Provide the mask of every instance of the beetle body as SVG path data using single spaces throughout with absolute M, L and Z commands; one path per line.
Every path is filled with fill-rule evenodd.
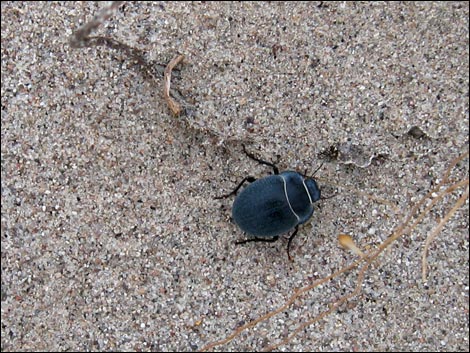
M 244 231 L 249 234 L 259 238 L 272 238 L 276 239 L 279 235 L 286 233 L 309 220 L 314 211 L 312 204 L 320 199 L 320 190 L 314 180 L 310 178 L 306 178 L 299 173 L 292 171 L 286 171 L 279 174 L 269 176 L 255 181 L 243 190 L 235 199 L 232 210 L 232 217 L 236 224 Z
M 261 164 L 269 166 L 273 169 L 274 174 L 258 180 L 251 176 L 245 177 L 233 191 L 215 199 L 222 199 L 235 195 L 245 182 L 252 183 L 242 191 L 235 199 L 232 210 L 232 217 L 235 223 L 245 232 L 253 236 L 252 238 L 236 242 L 236 244 L 243 244 L 256 241 L 271 242 L 276 241 L 280 235 L 295 229 L 289 237 L 287 248 L 288 259 L 292 260 L 289 253 L 290 245 L 298 231 L 298 227 L 309 220 L 314 213 L 313 204 L 321 198 L 321 193 L 315 180 L 295 171 L 287 171 L 280 173 L 278 167 L 273 163 L 262 160 L 247 152 L 244 145 L 243 150 L 247 156 Z

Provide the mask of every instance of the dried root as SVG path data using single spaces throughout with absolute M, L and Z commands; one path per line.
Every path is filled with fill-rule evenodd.
M 166 68 L 164 72 L 164 98 L 168 105 L 174 116 L 179 116 L 182 111 L 181 105 L 174 99 L 170 95 L 171 75 L 173 68 L 177 65 L 184 59 L 184 55 L 178 55 L 170 61 Z

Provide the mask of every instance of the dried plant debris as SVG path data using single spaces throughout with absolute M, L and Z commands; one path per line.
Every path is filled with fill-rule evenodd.
M 172 71 L 176 65 L 177 65 L 184 59 L 184 55 L 178 55 L 170 61 L 164 72 L 164 97 L 168 105 L 174 116 L 178 116 L 182 113 L 182 108 L 180 104 L 176 100 L 170 96 L 170 92 L 171 78 Z
M 184 118 L 183 122 L 187 123 L 188 127 L 207 134 L 210 139 L 215 139 L 217 145 L 226 145 L 233 141 L 249 143 L 248 139 L 235 138 L 224 136 L 220 133 L 197 119 L 197 114 L 194 106 L 186 102 L 182 95 L 176 90 L 170 87 L 172 74 L 175 74 L 176 67 L 183 59 L 185 55 L 178 55 L 171 60 L 166 66 L 155 62 L 146 60 L 144 51 L 121 42 L 115 39 L 103 36 L 91 36 L 92 32 L 112 16 L 115 11 L 124 3 L 120 1 L 115 1 L 108 6 L 103 8 L 91 21 L 86 23 L 72 34 L 69 41 L 71 47 L 76 48 L 81 48 L 97 46 L 102 46 L 122 52 L 124 54 L 136 63 L 145 78 L 150 80 L 155 84 L 159 84 L 162 77 L 164 82 L 163 97 L 173 115 Z
M 348 140 L 347 142 L 334 145 L 331 146 L 320 153 L 320 157 L 331 161 L 335 160 L 342 164 L 351 164 L 356 166 L 360 168 L 365 168 L 369 167 L 374 160 L 378 160 L 386 158 L 389 154 L 385 152 L 371 152 L 370 146 L 362 146 L 355 144 Z
M 108 6 L 103 8 L 91 21 L 86 23 L 76 31 L 72 35 L 70 39 L 70 45 L 74 48 L 82 48 L 90 46 L 94 44 L 89 43 L 94 39 L 89 35 L 111 16 L 112 16 L 116 9 L 120 7 L 124 2 L 122 1 L 114 1 Z
M 146 79 L 156 81 L 158 77 L 163 77 L 166 65 L 145 59 L 145 53 L 143 50 L 136 48 L 112 38 L 104 36 L 90 36 L 93 31 L 97 29 L 100 25 L 106 21 L 123 2 L 117 1 L 112 3 L 107 7 L 103 8 L 91 21 L 86 23 L 77 30 L 73 32 L 69 39 L 69 43 L 72 48 L 84 48 L 98 46 L 103 46 L 115 50 L 124 54 L 136 64 Z

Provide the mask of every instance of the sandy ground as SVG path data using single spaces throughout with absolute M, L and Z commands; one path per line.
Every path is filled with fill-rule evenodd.
M 190 106 L 186 116 L 173 117 L 162 95 L 163 79 L 145 77 L 125 53 L 105 47 L 73 49 L 68 44 L 70 35 L 108 4 L 93 2 L 16 3 L 2 2 L 1 141 L 1 351 L 50 350 L 95 350 L 192 351 L 206 348 L 230 351 L 273 349 L 284 351 L 360 350 L 469 351 L 469 250 L 468 197 L 447 222 L 429 247 L 427 280 L 423 281 L 421 259 L 425 242 L 468 187 L 468 156 L 454 167 L 447 181 L 445 171 L 456 157 L 468 152 L 469 96 L 469 6 L 467 2 L 423 3 L 197 3 L 127 2 L 96 32 L 145 51 L 146 60 L 165 65 L 179 53 L 186 56 L 171 82 Z M 243 155 L 241 143 L 259 157 L 278 162 L 280 169 L 312 170 L 325 163 L 315 176 L 325 196 L 337 195 L 317 203 L 311 221 L 302 227 L 291 248 L 294 263 L 287 260 L 285 238 L 273 243 L 233 244 L 246 237 L 230 219 L 231 200 L 214 200 L 215 196 L 228 192 L 247 174 L 262 177 L 270 171 Z M 338 233 L 350 234 L 362 250 L 372 253 L 403 224 L 410 226 L 420 213 L 424 219 L 397 239 L 368 266 L 366 261 L 325 283 L 312 286 L 277 314 L 263 320 L 262 315 L 282 307 L 298 288 L 308 286 L 359 259 L 337 243 Z M 425 202 L 412 220 L 405 219 L 424 196 Z M 453 192 L 442 194 L 442 190 L 460 181 Z M 359 282 L 358 292 L 346 301 L 337 301 L 353 292 Z M 233 338 L 213 348 L 206 345 L 227 338 Z M 444 184 L 427 198 L 426 194 L 444 180 Z M 314 317 L 329 309 L 334 309 L 318 321 Z

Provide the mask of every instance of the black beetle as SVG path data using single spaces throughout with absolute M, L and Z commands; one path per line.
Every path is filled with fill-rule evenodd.
M 285 171 L 281 173 L 275 164 L 257 158 L 246 151 L 243 145 L 243 150 L 248 157 L 262 164 L 267 165 L 273 168 L 274 174 L 258 180 L 251 176 L 245 177 L 241 182 L 231 193 L 215 198 L 217 199 L 226 198 L 237 193 L 242 186 L 247 181 L 251 183 L 235 199 L 232 210 L 232 217 L 236 224 L 246 233 L 255 237 L 235 243 L 242 244 L 254 241 L 272 242 L 277 240 L 281 234 L 286 233 L 295 228 L 288 241 L 287 252 L 289 260 L 291 260 L 289 249 L 292 241 L 298 231 L 298 227 L 309 220 L 314 212 L 313 203 L 320 199 L 321 193 L 316 181 L 312 178 L 294 171 Z

